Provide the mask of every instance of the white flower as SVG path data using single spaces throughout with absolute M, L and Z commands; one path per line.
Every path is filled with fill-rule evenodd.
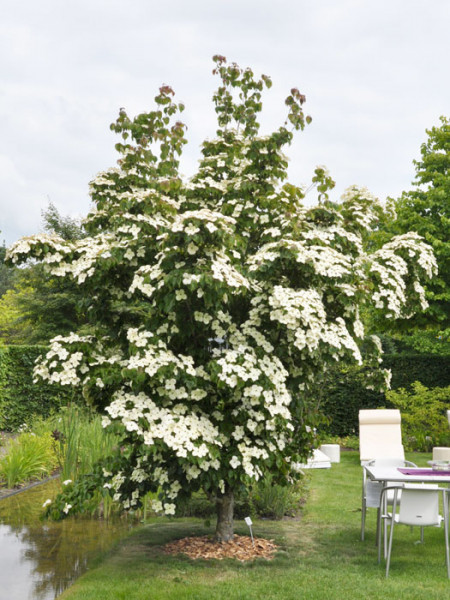
M 63 481 L 62 485 L 66 486 L 71 483 L 72 483 L 72 480 L 70 479 L 66 479 L 68 480 Z
M 63 512 L 66 514 L 68 514 L 69 510 L 73 507 L 71 506 L 73 505 L 66 503 L 63 509 Z
M 52 500 L 51 499 L 47 499 L 43 504 L 42 507 L 44 508 L 52 503 Z
M 164 504 L 164 513 L 167 515 L 171 515 L 175 514 L 176 506 L 175 504 L 171 503 L 167 504 Z
M 162 502 L 158 500 L 153 499 L 151 502 L 151 506 L 154 511 L 157 512 L 162 512 L 163 508 L 162 506 Z
M 231 460 L 230 461 L 230 466 L 234 469 L 238 467 L 241 463 L 241 461 L 236 457 L 238 456 L 233 456 Z
M 185 228 L 185 232 L 189 235 L 194 235 L 200 231 L 198 227 L 196 227 L 192 224 L 190 224 Z

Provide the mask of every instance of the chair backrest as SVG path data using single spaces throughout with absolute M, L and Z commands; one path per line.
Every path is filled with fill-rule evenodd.
M 408 525 L 429 526 L 440 525 L 441 519 L 439 513 L 439 495 L 440 491 L 438 487 L 426 486 L 405 487 L 401 490 L 401 501 L 398 522 Z
M 359 411 L 359 425 L 360 459 L 362 463 L 373 459 L 389 458 L 404 459 L 404 450 L 401 437 L 401 415 L 398 409 L 365 409 Z
M 368 461 L 368 466 L 387 467 L 403 467 L 410 461 L 406 461 L 402 458 L 379 458 Z

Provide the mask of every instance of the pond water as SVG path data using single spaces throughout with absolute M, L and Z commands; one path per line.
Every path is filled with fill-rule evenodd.
M 92 519 L 69 518 L 61 522 L 39 521 L 43 502 L 58 493 L 58 481 L 52 481 L 10 497 L 0 500 L 0 600 L 53 600 L 88 568 L 93 559 L 110 548 L 112 544 L 126 533 L 133 526 L 124 520 L 114 521 L 107 521 Z

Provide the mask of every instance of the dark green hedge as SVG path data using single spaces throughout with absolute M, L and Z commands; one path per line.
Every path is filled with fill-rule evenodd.
M 392 373 L 392 378 L 391 385 L 392 389 L 407 388 L 415 381 L 419 381 L 428 388 L 443 387 L 450 385 L 450 356 L 428 355 L 424 354 L 416 355 L 400 354 L 402 355 L 385 355 L 383 359 L 383 367 L 391 369 Z
M 362 369 L 358 367 L 344 367 L 333 371 L 321 391 L 321 411 L 331 420 L 326 428 L 327 432 L 337 436 L 358 435 L 358 414 L 360 409 L 366 409 L 384 407 L 391 407 L 384 394 L 368 390 L 364 387 Z M 382 367 L 391 369 L 392 374 L 391 389 L 408 388 L 416 381 L 419 381 L 428 388 L 447 387 L 450 383 L 450 357 L 445 357 L 434 355 L 384 355 Z
M 45 384 L 41 382 L 33 384 L 33 368 L 36 358 L 47 349 L 40 346 L 10 346 L 0 348 L 0 429 L 12 431 L 16 430 L 24 423 L 28 422 L 33 415 L 47 416 L 51 411 L 74 400 L 72 388 Z M 384 395 L 364 388 L 362 369 L 357 367 L 344 367 L 333 371 L 321 391 L 321 410 L 330 420 L 327 430 L 330 434 L 342 436 L 358 433 L 358 414 L 360 409 L 367 408 L 390 407 Z M 450 385 L 450 358 L 433 355 L 384 355 L 383 366 L 392 370 L 392 389 L 409 388 L 414 381 L 419 381 L 428 388 L 443 387 Z
M 44 347 L 38 346 L 7 346 L 0 348 L 0 430 L 14 431 L 27 422 L 35 415 L 48 416 L 50 412 L 67 403 L 72 399 L 72 388 L 46 384 L 41 382 L 33 384 L 33 369 L 36 358 L 48 350 Z

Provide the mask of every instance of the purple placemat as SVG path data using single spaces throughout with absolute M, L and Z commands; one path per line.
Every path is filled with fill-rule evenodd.
M 398 468 L 398 471 L 405 475 L 428 476 L 434 475 L 435 476 L 450 476 L 450 470 L 434 470 L 430 468 L 423 468 L 425 469 L 417 468 Z

